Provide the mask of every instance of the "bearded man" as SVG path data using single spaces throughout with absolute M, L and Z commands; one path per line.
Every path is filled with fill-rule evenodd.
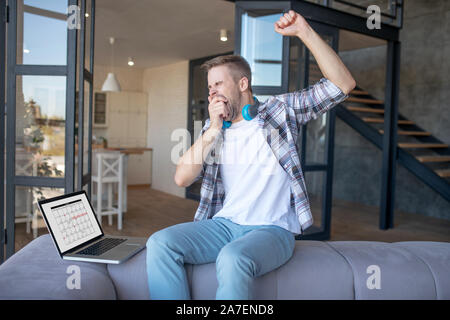
M 252 284 L 254 279 L 283 265 L 292 257 L 295 244 L 295 236 L 305 231 L 313 222 L 303 175 L 295 144 L 301 126 L 310 120 L 316 118 L 347 98 L 349 93 L 355 86 L 355 81 L 339 57 L 311 27 L 301 15 L 291 10 L 280 18 L 274 25 L 274 30 L 284 36 L 298 36 L 314 56 L 324 76 L 320 81 L 306 89 L 296 92 L 272 96 L 263 103 L 254 98 L 251 86 L 251 70 L 245 58 L 234 55 L 216 57 L 202 65 L 207 72 L 209 95 L 209 116 L 199 138 L 179 160 L 174 178 L 177 186 L 186 187 L 203 177 L 200 203 L 193 222 L 177 224 L 154 233 L 147 242 L 147 265 L 148 283 L 151 299 L 190 299 L 190 292 L 184 264 L 202 264 L 215 262 L 218 284 L 216 299 L 253 299 L 254 295 Z M 242 110 L 245 105 L 250 105 L 257 110 L 255 117 L 249 121 L 243 119 Z M 269 138 L 272 131 L 278 132 L 278 139 Z M 225 129 L 224 121 L 232 124 Z

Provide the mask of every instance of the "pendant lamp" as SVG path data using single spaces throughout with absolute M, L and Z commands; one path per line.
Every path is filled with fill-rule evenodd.
M 114 73 L 113 72 L 109 72 L 105 81 L 102 87 L 102 91 L 120 92 L 121 88 L 119 83 Z M 112 49 L 111 67 L 113 70 L 113 65 L 114 51 L 113 46 L 115 38 L 111 37 L 110 38 L 110 42 Z

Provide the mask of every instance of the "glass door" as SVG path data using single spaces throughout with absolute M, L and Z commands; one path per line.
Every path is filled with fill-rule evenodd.
M 86 188 L 90 181 L 90 151 L 91 122 L 94 12 L 95 0 L 42 1 L 36 0 L 8 0 L 7 41 L 7 63 L 6 164 L 6 259 L 40 233 L 48 233 L 37 206 L 38 200 L 63 194 Z M 75 105 L 76 91 L 77 84 L 79 88 L 78 106 Z M 75 111 L 78 107 L 79 119 L 75 124 Z M 16 243 L 16 232 L 20 232 L 21 237 Z

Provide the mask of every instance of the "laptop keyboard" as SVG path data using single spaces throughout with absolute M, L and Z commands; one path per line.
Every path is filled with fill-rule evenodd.
M 106 238 L 88 247 L 77 253 L 77 254 L 98 256 L 104 253 L 118 245 L 123 242 L 127 240 L 128 239 L 114 238 Z

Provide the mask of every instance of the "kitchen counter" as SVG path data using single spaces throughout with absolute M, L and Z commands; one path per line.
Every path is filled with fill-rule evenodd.
M 119 147 L 108 147 L 103 149 L 113 151 L 120 151 L 121 153 L 128 154 L 144 154 L 142 153 L 146 151 L 150 151 L 154 150 L 151 148 L 147 148 L 131 147 L 117 148 Z

